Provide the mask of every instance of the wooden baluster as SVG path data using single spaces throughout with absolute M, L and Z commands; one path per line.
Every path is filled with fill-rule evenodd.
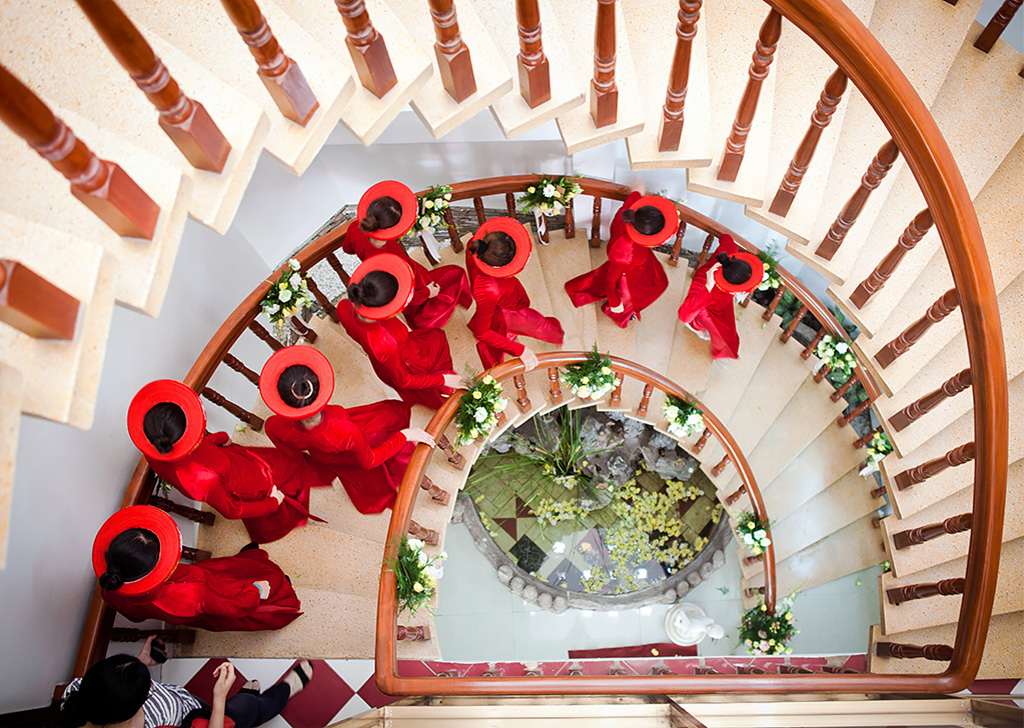
M 787 289 L 785 285 L 780 285 L 775 294 L 772 300 L 762 316 L 763 320 L 768 321 L 771 319 L 777 308 L 784 294 Z
M 746 666 L 741 666 L 737 667 L 737 674 L 767 674 L 765 669 L 755 665 L 748 665 Z
M 488 663 L 488 669 L 481 673 L 481 677 L 502 677 L 502 672 L 498 669 L 494 663 Z
M 437 530 L 427 528 L 419 524 L 415 520 L 410 520 L 408 528 L 408 537 L 417 538 L 421 540 L 426 544 L 431 545 L 437 545 L 439 541 L 439 534 Z
M 601 212 L 602 202 L 600 197 L 595 196 L 593 203 L 593 213 L 591 231 L 591 235 L 589 241 L 590 248 L 596 248 L 600 247 L 601 222 Z
M 874 529 L 880 529 L 881 525 L 882 517 L 876 516 L 871 519 L 871 524 Z M 884 544 L 882 544 L 882 548 L 884 549 Z
M 869 299 L 883 287 L 906 254 L 911 251 L 930 229 L 934 223 L 930 212 L 927 208 L 917 214 L 913 220 L 902 233 L 896 245 L 882 260 L 869 276 L 859 285 L 850 298 L 851 303 L 859 309 L 863 308 Z
M 643 390 L 642 396 L 636 412 L 637 416 L 642 418 L 646 416 L 648 411 L 650 400 L 654 387 L 652 384 L 646 384 Z
M 894 140 L 890 139 L 881 147 L 863 176 L 858 188 L 844 206 L 824 239 L 815 251 L 816 255 L 830 261 L 837 251 L 865 205 L 872 191 L 878 187 L 899 156 L 899 150 Z
M 552 403 L 557 405 L 562 403 L 563 397 L 560 387 L 559 370 L 557 367 L 550 367 L 548 370 L 548 376 L 550 384 L 549 389 L 549 395 Z
M 474 197 L 473 200 L 474 207 L 477 217 L 478 225 L 483 225 L 485 221 L 485 210 L 482 199 L 479 197 Z
M 885 590 L 887 598 L 890 604 L 897 605 L 907 601 L 938 596 L 949 596 L 964 594 L 966 582 L 965 578 L 951 578 L 932 583 L 919 583 Z
M 221 173 L 232 147 L 202 104 L 183 94 L 174 78 L 146 40 L 113 0 L 76 0 L 104 43 L 159 113 L 158 125 L 195 168 Z
M 284 345 L 276 339 L 258 322 L 254 320 L 248 325 L 248 329 L 254 333 L 259 338 L 270 346 L 273 351 L 277 351 L 283 349 Z
M 712 435 L 710 428 L 705 428 L 699 438 L 693 446 L 692 450 L 693 454 L 698 455 L 703 449 Z
M 904 471 L 895 476 L 894 482 L 898 490 L 904 490 L 937 475 L 950 467 L 956 467 L 974 460 L 976 454 L 974 441 L 972 441 L 950 450 L 942 457 L 936 458 Z
M 201 395 L 208 399 L 212 403 L 221 407 L 240 420 L 248 424 L 254 431 L 262 431 L 264 420 L 234 403 L 228 400 L 223 395 L 207 387 L 202 390 Z
M 463 252 L 463 244 L 460 238 L 452 210 L 450 207 L 445 209 L 443 216 L 448 233 L 451 245 L 453 249 L 457 254 Z
M 687 223 L 681 220 L 674 241 L 672 251 L 668 260 L 668 264 L 671 266 L 676 267 L 681 254 L 681 244 L 686 231 Z
M 427 476 L 423 474 L 420 484 L 420 488 L 426 492 L 433 500 L 443 505 L 447 505 L 450 499 L 450 494 L 438 486 Z
M 524 671 L 524 676 L 529 677 L 543 677 L 543 671 L 538 664 L 538 666 L 526 668 Z
M 737 490 L 728 496 L 725 501 L 726 505 L 731 505 L 738 501 L 743 494 L 747 493 L 747 488 L 744 482 Z M 728 458 L 728 455 L 725 457 Z
M 975 42 L 974 47 L 984 52 L 988 53 L 1014 16 L 1024 0 L 1006 0 L 986 26 Z
M 315 342 L 317 338 L 317 334 L 305 324 L 299 316 L 296 315 L 289 318 L 297 332 L 301 337 L 305 338 L 307 342 L 311 344 Z
M 167 644 L 194 644 L 196 631 L 187 629 L 143 629 L 119 627 L 113 627 L 110 632 L 109 641 L 122 643 L 131 642 L 144 642 L 149 636 L 153 636 Z
M 532 405 L 529 399 L 525 381 L 525 377 L 521 374 L 516 374 L 513 378 L 514 385 L 517 391 L 517 398 L 516 402 L 518 408 L 521 413 L 525 413 L 531 410 Z
M 932 524 L 895 533 L 893 537 L 893 544 L 896 549 L 900 550 L 932 540 L 948 534 L 964 532 L 972 528 L 973 513 L 965 513 L 945 519 L 942 523 Z
M 779 665 L 778 670 L 779 674 L 814 674 L 814 671 L 804 666 L 792 665 Z
M 618 378 L 619 382 L 612 391 L 609 402 L 609 408 L 616 408 L 621 407 L 621 401 L 622 387 L 625 380 L 625 375 L 620 374 Z
M 731 455 L 726 454 L 718 464 L 713 467 L 711 474 L 714 477 L 718 477 L 724 470 L 727 465 L 732 462 L 731 459 Z
M 889 421 L 891 427 L 898 432 L 936 407 L 944 400 L 961 392 L 972 385 L 972 373 L 969 368 L 963 370 L 942 384 L 940 388 L 924 396 L 891 417 Z
M 507 216 L 516 219 L 516 206 L 515 197 L 512 192 L 507 192 L 505 196 L 507 212 Z
M 801 358 L 807 360 L 816 349 L 817 346 L 821 341 L 826 333 L 825 327 L 823 325 L 801 353 Z
M 661 126 L 659 134 L 659 152 L 675 152 L 679 149 L 684 121 L 684 108 L 687 92 L 691 59 L 692 43 L 696 35 L 702 0 L 680 0 L 676 28 L 676 40 L 666 95 L 666 99 L 662 110 Z
M 339 258 L 333 253 L 328 254 L 326 259 L 328 263 L 338 276 L 343 285 L 347 287 L 350 282 L 350 276 L 343 266 Z
M 62 290 L 17 261 L 0 258 L 0 320 L 33 338 L 71 340 L 75 335 L 80 305 L 79 300 Z
M 590 113 L 595 126 L 599 128 L 615 124 L 617 119 L 618 90 L 615 81 L 616 37 L 615 0 L 597 0 L 597 10 L 595 26 L 594 57 L 594 71 L 591 83 L 590 106 Z
M 398 82 L 383 38 L 374 27 L 365 6 L 364 0 L 334 0 L 346 28 L 346 44 L 361 84 L 378 98 L 383 98 Z
M 567 671 L 567 675 L 572 676 L 582 676 L 584 673 L 582 668 L 579 663 L 573 663 L 568 667 Z
M 760 586 L 758 587 L 746 587 L 744 590 L 744 596 L 747 598 L 753 598 L 758 595 L 763 595 L 765 592 L 765 586 Z
M 503 427 L 507 421 L 507 419 L 504 411 L 499 411 L 496 415 L 496 423 L 495 427 L 499 429 Z
M 739 296 L 738 302 L 741 307 L 746 308 L 749 304 L 751 300 L 752 296 L 752 292 L 748 292 L 740 297 Z
M 824 129 L 828 126 L 835 111 L 847 87 L 847 78 L 841 69 L 837 69 L 827 80 L 815 109 L 811 116 L 810 125 L 792 159 L 769 209 L 770 213 L 784 217 L 788 214 Z
M 883 431 L 882 427 L 878 426 L 855 441 L 853 445 L 856 450 L 864 447 L 869 443 L 876 433 L 882 433 Z
M 152 240 L 160 212 L 159 206 L 115 163 L 98 158 L 62 121 L 55 117 L 49 107 L 5 68 L 0 65 L 0 120 L 25 141 L 69 181 L 73 195 L 119 235 Z
M 694 674 L 715 675 L 722 674 L 713 668 L 705 666 L 700 666 L 694 668 Z
M 830 395 L 830 400 L 833 402 L 838 402 L 852 387 L 857 381 L 857 377 L 851 373 L 848 379 L 837 389 Z
M 615 676 L 626 675 L 627 673 L 625 669 L 621 665 L 617 660 L 609 669 L 608 675 Z
M 735 182 L 744 157 L 746 143 L 755 114 L 762 85 L 768 74 L 781 33 L 782 18 L 778 11 L 772 9 L 761 26 L 749 70 L 749 77 L 729 136 L 726 143 L 721 164 L 717 176 L 718 180 Z
M 436 59 L 443 87 L 456 102 L 460 103 L 476 92 L 477 88 L 469 50 L 463 41 L 459 29 L 454 0 L 428 0 L 436 41 L 434 47 Z
M 832 674 L 861 674 L 852 668 L 848 668 L 844 666 L 836 666 L 824 665 L 822 668 L 822 672 Z
M 823 363 L 815 372 L 813 379 L 815 383 L 820 383 L 831 371 L 831 367 Z
M 396 625 L 396 641 L 426 641 L 430 639 L 430 632 L 429 627 L 425 625 L 417 626 L 410 626 Z
M 212 557 L 212 553 L 210 551 L 186 546 L 182 546 L 181 558 L 187 560 L 194 562 L 208 559 Z
M 699 267 L 705 264 L 709 258 L 712 245 L 715 239 L 714 233 L 708 233 L 705 239 L 700 253 L 698 257 L 696 265 Z
M 860 415 L 872 405 L 874 401 L 871 397 L 869 397 L 857 405 L 849 414 L 840 416 L 837 420 L 838 426 L 843 427 Z
M 447 436 L 442 434 L 436 438 L 437 445 L 447 456 L 448 462 L 456 468 L 460 470 L 465 467 L 465 459 L 463 455 L 456 450 Z
M 312 277 L 306 278 L 307 287 L 324 310 L 334 323 L 339 323 L 337 316 L 336 311 L 334 306 L 329 299 L 319 288 Z
M 764 556 L 762 552 L 761 554 L 751 555 L 753 556 L 747 556 L 743 558 L 743 564 L 747 566 L 751 566 L 764 560 Z
M 517 56 L 517 68 L 520 94 L 529 107 L 533 109 L 551 99 L 549 62 L 543 51 L 541 22 L 538 0 L 515 0 L 519 47 L 519 52 Z
M 235 371 L 240 373 L 253 384 L 259 386 L 259 375 L 253 370 L 244 365 L 241 361 L 228 352 L 224 357 L 222 362 Z
M 884 485 L 873 489 L 870 494 L 872 498 L 877 499 L 882 498 L 886 493 L 886 489 Z
M 874 358 L 882 368 L 886 368 L 894 361 L 922 338 L 931 326 L 941 321 L 960 305 L 959 292 L 954 288 L 949 290 L 930 306 L 923 317 L 917 320 L 878 352 Z
M 780 341 L 784 343 L 790 339 L 806 313 L 808 309 L 808 305 L 801 305 L 796 314 L 780 336 Z
M 305 126 L 319 107 L 319 103 L 298 64 L 284 52 L 254 0 L 220 0 L 228 15 L 256 62 L 258 69 L 257 74 L 282 115 L 301 126 Z
M 204 511 L 186 506 L 161 496 L 151 495 L 145 504 L 156 507 L 166 512 L 179 515 L 191 521 L 205 525 L 214 525 L 217 516 L 211 511 Z
M 576 232 L 574 210 L 574 200 L 569 200 L 565 205 L 565 213 L 564 217 L 565 221 L 564 228 L 564 235 L 566 239 L 571 239 L 575 237 Z
M 921 646 L 887 642 L 877 642 L 875 646 L 875 654 L 880 657 L 903 658 L 922 658 L 937 661 L 948 661 L 952 659 L 953 653 L 953 647 L 939 644 L 932 644 Z

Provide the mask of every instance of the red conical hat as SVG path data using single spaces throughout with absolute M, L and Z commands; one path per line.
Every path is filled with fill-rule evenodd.
M 259 384 L 260 395 L 269 408 L 276 414 L 289 419 L 299 420 L 308 418 L 323 409 L 329 401 L 333 393 L 335 382 L 333 368 L 324 354 L 309 346 L 293 345 L 275 352 L 268 360 L 260 373 Z M 305 407 L 297 408 L 288 405 L 279 394 L 278 387 L 279 378 L 285 370 L 294 365 L 303 365 L 311 369 L 319 381 L 319 391 L 314 401 Z
M 410 264 L 397 255 L 388 253 L 381 253 L 367 259 L 357 267 L 350 280 L 350 285 L 360 283 L 367 274 L 374 271 L 381 271 L 392 274 L 398 281 L 398 289 L 394 298 L 388 303 L 380 307 L 355 306 L 356 313 L 369 319 L 380 320 L 395 316 L 405 308 L 413 297 L 415 278 Z
M 397 201 L 401 209 L 401 216 L 398 223 L 390 228 L 380 229 L 365 233 L 370 237 L 381 240 L 388 240 L 400 238 L 412 228 L 418 214 L 418 201 L 414 192 L 407 186 L 399 181 L 387 180 L 378 183 L 370 187 L 362 196 L 358 204 L 357 210 L 358 220 L 363 219 L 366 215 L 370 204 L 377 199 L 383 197 L 389 197 Z
M 476 256 L 476 263 L 483 272 L 493 277 L 500 278 L 513 276 L 521 272 L 529 260 L 532 250 L 532 239 L 527 229 L 516 220 L 510 217 L 497 217 L 486 221 L 474 233 L 472 240 L 481 240 L 488 234 L 492 232 L 504 232 L 512 237 L 515 243 L 516 249 L 513 259 L 507 265 L 496 267 L 487 265 Z M 467 255 L 472 255 L 468 251 L 467 246 Z
M 765 273 L 763 263 L 757 256 L 745 251 L 741 251 L 729 256 L 734 259 L 746 261 L 751 265 L 751 275 L 749 279 L 739 284 L 729 283 L 724 277 L 723 269 L 719 266 L 714 272 L 714 279 L 716 286 L 729 293 L 742 293 L 753 291 L 762 281 Z M 731 236 L 723 235 L 721 239 L 729 238 L 731 242 Z
M 103 524 L 94 541 L 92 553 L 93 568 L 98 579 L 107 571 L 106 552 L 112 540 L 122 533 L 133 528 L 139 528 L 151 531 L 156 535 L 159 545 L 159 556 L 153 569 L 138 580 L 124 583 L 117 591 L 125 595 L 134 595 L 146 593 L 167 580 L 179 563 L 182 551 L 182 541 L 181 534 L 174 520 L 165 512 L 152 506 L 142 505 L 127 507 L 115 513 Z
M 175 380 L 156 380 L 144 386 L 135 396 L 130 404 L 127 416 L 127 424 L 130 437 L 137 448 L 149 459 L 163 461 L 172 461 L 179 460 L 193 450 L 204 437 L 206 426 L 206 415 L 197 393 L 189 387 Z M 169 453 L 160 453 L 146 437 L 143 428 L 144 418 L 151 408 L 157 404 L 165 402 L 176 404 L 184 411 L 186 419 L 186 428 L 181 438 L 176 442 Z
M 631 241 L 646 247 L 655 247 L 665 242 L 675 234 L 679 225 L 679 215 L 675 204 L 669 199 L 656 195 L 648 195 L 640 198 L 624 209 L 636 211 L 645 206 L 655 207 L 662 213 L 665 219 L 665 224 L 661 230 L 655 233 L 648 235 L 641 233 L 630 223 L 626 223 L 626 234 Z

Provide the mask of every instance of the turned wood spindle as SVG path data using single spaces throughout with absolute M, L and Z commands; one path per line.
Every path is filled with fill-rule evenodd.
M 749 598 L 753 598 L 758 595 L 763 595 L 765 592 L 765 586 L 761 586 L 757 587 L 745 587 L 744 592 L 745 597 Z
M 410 520 L 407 532 L 409 537 L 420 539 L 426 544 L 431 545 L 437 545 L 439 541 L 439 534 L 437 530 L 427 528 L 421 525 L 414 520 Z
M 755 555 L 743 557 L 743 564 L 747 566 L 752 566 L 752 565 L 763 561 L 764 557 L 763 553 Z
M 947 596 L 960 595 L 965 592 L 966 578 L 952 578 L 930 583 L 921 583 L 887 589 L 885 593 L 890 604 L 897 605 L 907 601 L 938 596 Z
M 687 227 L 687 223 L 681 220 L 673 244 L 672 250 L 667 264 L 675 268 L 677 266 L 681 253 L 681 246 Z
M 737 669 L 737 674 L 766 674 L 766 669 L 753 665 L 748 665 L 746 666 L 739 666 Z
M 815 372 L 813 379 L 815 383 L 819 383 L 825 379 L 831 371 L 831 367 L 823 363 Z
M 460 470 L 465 467 L 465 459 L 463 455 L 456 450 L 447 436 L 442 434 L 436 438 L 437 445 L 447 456 L 448 462 L 456 468 Z
M 886 368 L 918 342 L 933 325 L 940 322 L 960 305 L 959 292 L 954 288 L 947 291 L 929 307 L 924 316 L 913 323 L 893 340 L 875 354 L 874 358 L 882 368 Z
M 899 154 L 899 150 L 894 140 L 890 139 L 881 147 L 863 176 L 858 188 L 844 206 L 825 237 L 814 254 L 827 260 L 831 260 L 837 251 L 865 205 L 870 195 L 881 183 L 895 162 Z
M 98 158 L 60 119 L 56 118 L 48 106 L 25 85 L 0 64 L 0 120 L 25 141 L 69 181 L 72 194 L 118 235 L 152 240 L 160 212 L 159 206 L 115 163 Z
M 841 69 L 837 69 L 827 80 L 815 109 L 811 116 L 810 124 L 783 178 L 769 209 L 770 213 L 783 217 L 787 215 L 798 191 L 824 129 L 828 126 L 835 111 L 847 87 L 847 78 Z
M 505 194 L 507 214 L 508 217 L 515 219 L 516 217 L 516 207 L 515 196 L 511 191 Z
M 485 221 L 485 210 L 483 202 L 480 197 L 474 197 L 473 200 L 474 209 L 477 217 L 478 225 L 483 225 Z
M 781 674 L 814 674 L 814 671 L 804 666 L 792 665 L 780 665 L 777 671 Z
M 918 545 L 942 536 L 963 532 L 972 529 L 973 513 L 965 513 L 945 519 L 940 523 L 932 524 L 895 533 L 893 537 L 893 545 L 898 551 L 914 545 Z
M 843 427 L 860 415 L 872 405 L 874 400 L 870 397 L 859 403 L 849 414 L 840 416 L 837 420 L 838 426 Z
M 744 157 L 747 140 L 755 114 L 762 85 L 768 74 L 781 33 L 782 18 L 778 11 L 772 9 L 761 26 L 749 70 L 749 77 L 727 141 L 717 176 L 717 180 L 735 182 Z
M 292 324 L 301 337 L 305 338 L 308 343 L 313 344 L 317 339 L 317 334 L 305 324 L 299 316 L 297 315 L 290 317 Z
M 590 86 L 590 113 L 595 126 L 600 128 L 617 123 L 618 91 L 615 80 L 616 44 L 616 35 L 615 0 L 597 0 L 597 10 L 595 26 L 594 57 L 594 71 Z
M 517 398 L 516 402 L 518 408 L 521 413 L 525 413 L 531 410 L 532 405 L 529 399 L 525 379 L 521 373 L 513 376 L 513 381 L 517 394 Z
M 684 109 L 688 86 L 693 41 L 696 35 L 702 0 L 680 0 L 676 28 L 676 39 L 664 105 L 662 109 L 661 127 L 659 133 L 659 152 L 675 152 L 679 149 L 684 121 Z
M 880 657 L 903 658 L 922 658 L 937 661 L 948 661 L 952 659 L 953 653 L 953 647 L 939 644 L 932 644 L 921 646 L 887 642 L 877 642 L 875 646 L 876 655 Z
M 880 529 L 881 525 L 882 517 L 876 516 L 871 519 L 871 524 L 874 529 Z M 882 546 L 884 550 L 884 543 Z
M 346 29 L 346 45 L 362 86 L 378 98 L 384 97 L 398 82 L 383 38 L 374 27 L 367 11 L 364 0 L 335 0 L 336 7 L 341 15 Z
M 744 482 L 737 490 L 728 496 L 725 501 L 726 505 L 731 505 L 738 501 L 743 494 L 747 493 L 747 488 Z M 729 456 L 727 455 L 723 461 L 724 463 Z
M 636 413 L 638 417 L 645 417 L 648 411 L 650 400 L 654 387 L 652 384 L 646 384 L 643 390 L 641 400 L 638 406 Z
M 459 235 L 455 220 L 454 215 L 450 207 L 444 210 L 443 216 L 448 233 L 451 245 L 453 249 L 457 254 L 463 252 L 463 244 Z
M 350 282 L 350 276 L 343 266 L 339 258 L 332 252 L 327 256 L 326 260 L 330 266 L 338 276 L 342 284 L 347 287 Z M 355 221 L 353 224 L 357 224 Z
M 824 326 L 822 326 L 801 353 L 801 358 L 807 360 L 814 352 L 826 333 Z
M 988 53 L 1014 16 L 1024 0 L 1005 0 L 974 43 L 974 47 L 984 52 Z
M 872 498 L 877 499 L 882 498 L 886 493 L 886 489 L 884 485 L 872 489 L 870 494 Z
M 856 670 L 843 666 L 834 666 L 824 665 L 822 668 L 822 672 L 832 674 L 861 674 Z
M 469 50 L 461 37 L 454 0 L 428 0 L 436 40 L 434 47 L 436 60 L 443 87 L 456 102 L 460 103 L 476 92 L 477 88 Z
M 974 441 L 972 441 L 950 450 L 942 457 L 936 458 L 904 471 L 895 476 L 894 483 L 899 490 L 904 490 L 939 474 L 948 468 L 962 465 L 974 460 L 976 454 Z
M 167 644 L 194 644 L 196 631 L 187 629 L 144 629 L 120 627 L 115 627 L 110 630 L 110 641 L 119 643 L 144 642 L 149 636 L 153 636 Z
M 731 455 L 726 454 L 718 464 L 713 467 L 711 474 L 714 477 L 718 477 L 724 470 L 727 465 L 732 462 L 731 459 Z
M 670 675 L 674 674 L 671 669 L 663 664 L 652 666 L 649 675 Z
M 561 404 L 563 397 L 560 387 L 559 369 L 556 367 L 550 367 L 548 370 L 548 376 L 550 384 L 549 389 L 549 394 L 552 404 Z
M 808 309 L 808 305 L 801 305 L 797 312 L 786 328 L 780 336 L 780 341 L 784 343 L 790 339 L 806 313 Z
M 621 407 L 622 392 L 622 388 L 625 378 L 623 374 L 618 377 L 619 382 L 612 391 L 609 402 L 609 408 L 616 408 Z
M 250 322 L 247 328 L 255 334 L 260 339 L 266 343 L 273 351 L 277 351 L 283 349 L 284 345 L 276 339 L 258 322 L 254 320 Z
M 565 203 L 564 224 L 564 235 L 566 239 L 570 239 L 574 238 L 576 232 L 574 210 L 574 198 Z
M 257 74 L 277 108 L 285 117 L 304 127 L 319 107 L 316 97 L 298 64 L 284 52 L 254 0 L 220 0 L 228 15 L 256 62 L 258 69 Z
M 430 639 L 430 632 L 429 627 L 425 625 L 415 626 L 410 626 L 396 625 L 396 639 L 399 641 L 426 641 Z
M 696 265 L 699 267 L 705 264 L 709 258 L 712 245 L 714 243 L 715 237 L 713 233 L 708 233 L 703 243 L 701 251 L 698 257 Z
M 504 411 L 499 411 L 496 415 L 496 423 L 495 427 L 500 428 L 504 426 L 507 421 L 507 419 Z
M 321 306 L 325 313 L 331 318 L 334 323 L 338 323 L 335 307 L 330 300 L 319 288 L 311 275 L 306 281 L 307 287 Z
M 593 202 L 593 207 L 591 233 L 589 240 L 589 244 L 591 248 L 596 248 L 600 247 L 602 197 L 595 196 Z
M 694 674 L 715 675 L 722 674 L 713 668 L 705 666 L 699 666 L 694 669 Z
M 423 474 L 420 484 L 420 488 L 426 492 L 433 500 L 443 505 L 447 505 L 450 499 L 450 494 L 438 486 L 427 476 Z
M 582 676 L 584 673 L 582 668 L 578 663 L 574 663 L 568 667 L 567 671 L 567 675 L 572 676 Z
M 616 661 L 609 669 L 608 674 L 612 676 L 626 675 L 627 673 L 625 669 Z
M 181 558 L 187 560 L 194 562 L 204 560 L 211 558 L 212 554 L 210 551 L 186 546 L 182 546 Z
M 533 109 L 551 99 L 550 73 L 549 62 L 544 52 L 542 42 L 542 32 L 538 0 L 515 0 L 519 48 L 516 61 L 520 94 L 529 107 Z
M 700 454 L 709 440 L 712 434 L 711 430 L 709 428 L 705 428 L 699 438 L 693 446 L 692 451 L 695 455 Z
M 882 426 L 878 426 L 855 441 L 853 445 L 855 449 L 860 449 L 867 445 L 871 440 L 875 434 L 883 432 Z
M 543 677 L 543 670 L 538 666 L 536 667 L 531 667 L 524 670 L 524 676 L 529 677 Z
M 833 402 L 837 402 L 844 397 L 857 381 L 857 378 L 852 372 L 848 379 L 837 389 L 830 395 L 830 400 Z
M 80 306 L 79 300 L 54 285 L 18 261 L 0 258 L 0 321 L 33 338 L 46 339 L 72 340 L 75 336 Z
M 170 499 L 161 496 L 151 495 L 145 504 L 156 507 L 166 512 L 179 515 L 191 521 L 205 525 L 213 525 L 216 519 L 215 513 L 211 511 L 205 511 L 193 508 L 176 502 Z
M 259 382 L 259 377 L 258 373 L 248 367 L 232 354 L 228 353 L 224 355 L 223 363 L 233 370 L 241 374 L 253 384 L 258 386 Z
M 221 407 L 240 420 L 246 423 L 255 431 L 261 431 L 264 423 L 263 419 L 225 398 L 224 396 L 208 387 L 202 390 L 201 395 L 207 399 L 212 403 Z
M 942 384 L 940 388 L 924 396 L 894 415 L 889 420 L 890 426 L 897 432 L 901 431 L 915 421 L 935 408 L 943 401 L 962 392 L 972 385 L 972 371 L 968 368 L 958 373 Z
M 749 304 L 751 300 L 753 291 L 751 291 L 741 295 L 738 299 L 738 303 L 741 307 L 746 308 Z
M 771 319 L 780 303 L 783 296 L 787 289 L 785 285 L 780 285 L 769 305 L 762 316 L 763 320 L 768 321 Z
M 861 282 L 850 298 L 850 302 L 859 309 L 863 308 L 867 301 L 884 286 L 906 254 L 912 250 L 932 227 L 933 220 L 930 212 L 927 208 L 917 214 L 901 235 L 896 245 L 882 260 L 869 276 Z

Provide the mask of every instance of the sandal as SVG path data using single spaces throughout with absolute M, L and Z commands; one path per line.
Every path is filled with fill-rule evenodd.
M 239 693 L 248 693 L 259 696 L 261 692 L 259 680 L 253 680 L 247 681 L 239 691 Z
M 292 673 L 296 676 L 300 684 L 297 690 L 292 683 L 289 683 L 291 689 L 290 698 L 306 687 L 312 678 L 313 671 L 312 664 L 307 660 L 303 659 L 296 664 L 281 680 L 288 683 L 288 678 Z

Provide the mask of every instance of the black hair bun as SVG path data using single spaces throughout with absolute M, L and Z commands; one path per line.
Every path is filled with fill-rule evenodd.
M 109 568 L 107 571 L 99 577 L 99 586 L 106 591 L 117 591 L 124 583 L 123 577 L 118 570 Z

